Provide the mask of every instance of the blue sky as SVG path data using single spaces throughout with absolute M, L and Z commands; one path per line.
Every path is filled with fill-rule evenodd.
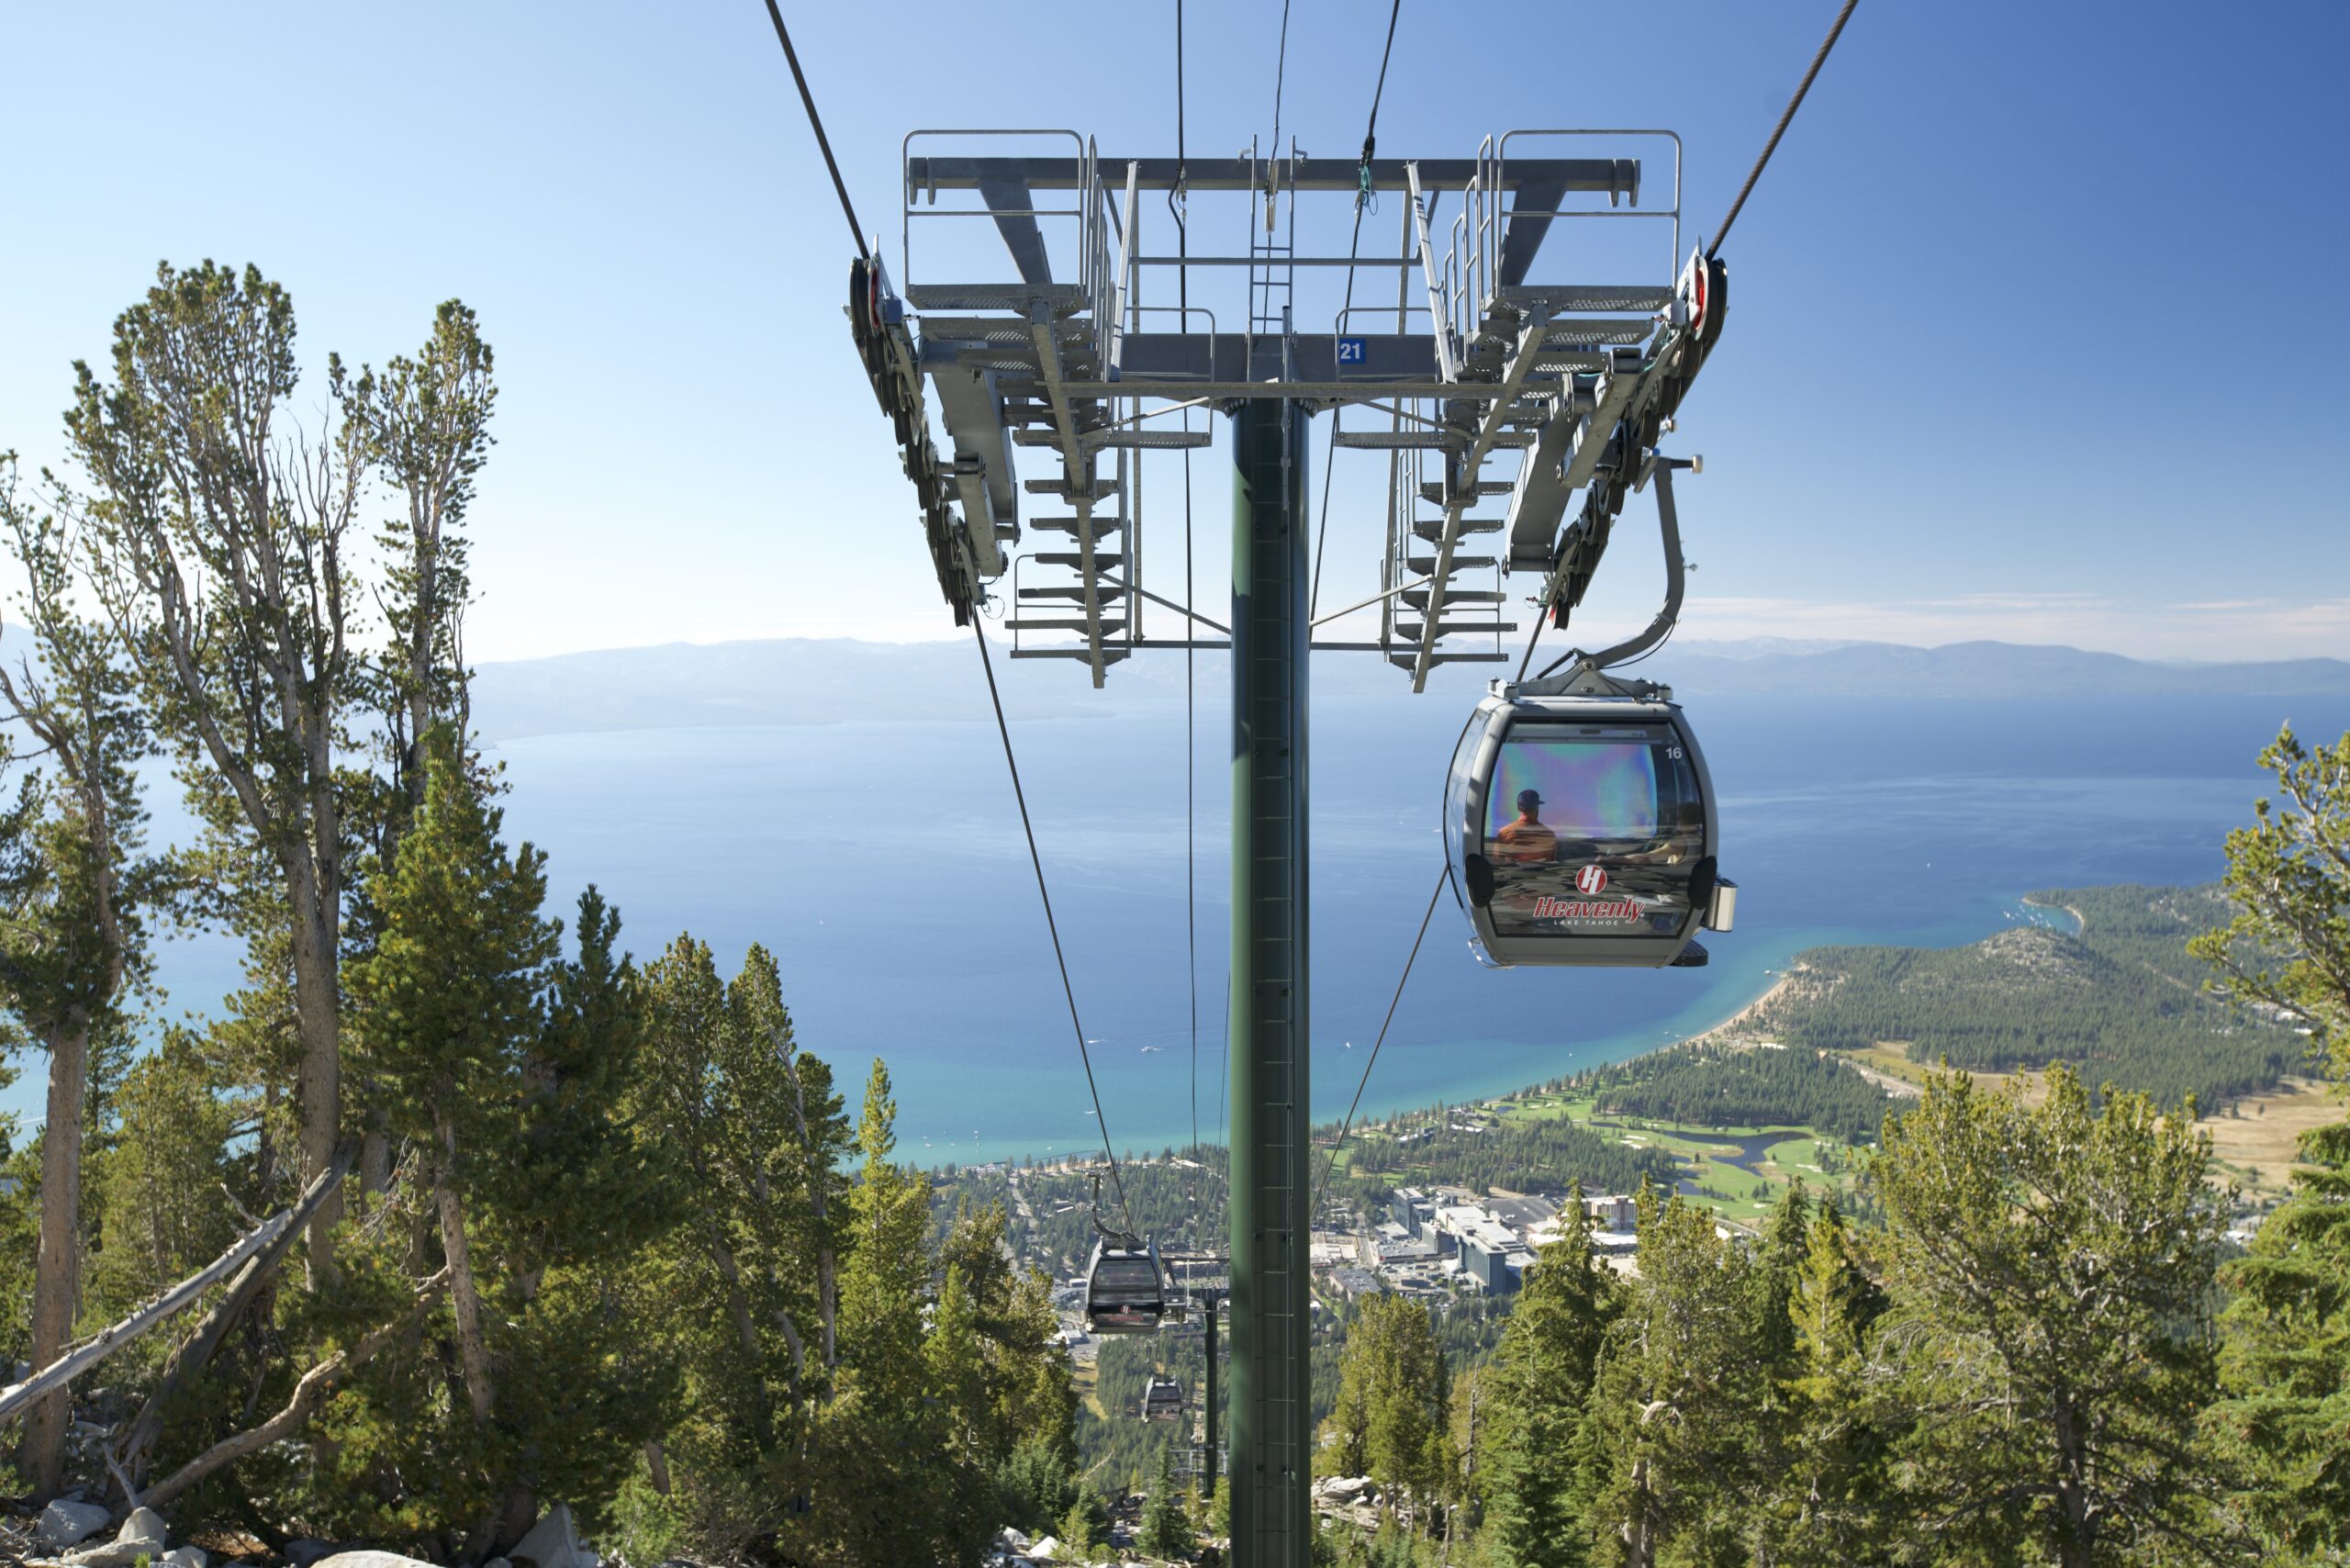
M 0 445 L 52 463 L 73 357 L 103 358 L 111 317 L 144 287 L 157 259 L 254 261 L 295 293 L 307 357 L 380 361 L 418 342 L 439 298 L 473 303 L 499 354 L 499 442 L 477 509 L 476 656 L 787 634 L 948 636 L 886 428 L 864 387 L 839 310 L 848 240 L 758 0 L 333 6 L 255 4 L 10 6 L 0 19 L 0 145 L 9 215 L 0 255 Z M 1866 0 L 1730 241 L 1734 313 L 1674 440 L 1708 462 L 1681 494 L 1697 575 L 1684 634 L 2034 639 L 2187 658 L 2350 653 L 2350 533 L 2341 496 L 2344 96 L 2336 79 L 2350 17 L 2336 4 L 1919 4 Z M 1669 6 L 1404 4 L 1379 127 L 1382 155 L 1466 156 L 1485 133 L 1534 125 L 1667 125 L 1685 138 L 1690 239 L 1714 226 L 1834 9 L 1824 0 L 1678 0 Z M 1063 125 L 1091 134 L 1112 156 L 1173 151 L 1172 4 L 785 6 L 866 225 L 895 230 L 899 140 L 918 126 Z M 1360 140 L 1388 8 L 1375 0 L 1296 0 L 1291 14 L 1282 126 L 1315 155 L 1351 156 Z M 1278 5 L 1190 0 L 1190 151 L 1217 157 L 1270 132 Z M 1334 489 L 1329 595 L 1372 578 L 1382 462 L 1359 453 Z M 1642 535 L 1627 533 L 1594 599 L 1595 615 L 1644 620 L 1658 576 Z M 1223 466 L 1200 458 L 1201 576 L 1221 577 Z M 1366 250 L 1393 245 L 1393 202 L 1366 226 Z M 1193 234 L 1239 232 L 1202 201 Z M 1342 202 L 1310 236 L 1344 242 Z M 1178 493 L 1166 464 L 1149 503 Z M 1155 559 L 1175 556 L 1165 510 Z

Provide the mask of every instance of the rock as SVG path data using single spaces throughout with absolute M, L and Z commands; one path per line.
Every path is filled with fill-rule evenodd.
M 512 1562 L 526 1568 L 598 1568 L 598 1556 L 586 1549 L 578 1540 L 568 1505 L 556 1503 L 508 1553 Z
M 1033 1544 L 1029 1537 L 1015 1529 L 1006 1526 L 994 1540 L 997 1549 L 1014 1555 L 1024 1555 Z
M 298 1539 L 288 1543 L 283 1553 L 285 1561 L 296 1568 L 311 1568 L 311 1565 L 337 1555 L 337 1548 L 331 1543 L 313 1539 Z
M 168 1551 L 157 1561 L 158 1568 L 208 1568 L 209 1562 L 208 1553 L 196 1546 L 186 1545 Z
M 1046 1561 L 1058 1556 L 1061 1545 L 1055 1537 L 1048 1535 L 1035 1542 L 1026 1554 L 1031 1561 Z
M 151 1560 L 163 1556 L 166 1542 L 164 1522 L 151 1509 L 136 1508 L 115 1541 L 70 1552 L 63 1559 L 70 1568 L 132 1568 L 142 1555 Z
M 54 1551 L 75 1545 L 101 1529 L 111 1518 L 109 1510 L 102 1506 L 61 1499 L 50 1504 L 40 1517 L 37 1529 L 38 1539 L 43 1546 Z
M 315 1568 L 433 1568 L 432 1564 L 399 1554 L 384 1551 L 363 1550 L 335 1552 L 317 1561 Z

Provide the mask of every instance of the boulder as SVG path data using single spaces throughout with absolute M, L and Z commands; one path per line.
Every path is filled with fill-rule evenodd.
M 1026 1554 L 1031 1561 L 1049 1561 L 1058 1554 L 1061 1545 L 1055 1537 L 1048 1535 L 1032 1544 Z
M 513 1547 L 508 1555 L 518 1568 L 598 1568 L 599 1558 L 579 1541 L 568 1505 L 557 1504 Z
M 1033 1543 L 1025 1534 L 1011 1527 L 1005 1527 L 995 1539 L 995 1546 L 1001 1551 L 1013 1555 L 1024 1555 Z
M 53 1551 L 76 1544 L 101 1529 L 111 1518 L 109 1510 L 100 1506 L 60 1499 L 50 1504 L 41 1515 L 37 1529 L 37 1535 L 40 1544 Z
M 209 1556 L 203 1549 L 191 1545 L 173 1549 L 157 1561 L 158 1568 L 209 1568 Z
M 363 1550 L 336 1552 L 317 1561 L 316 1568 L 435 1568 L 432 1564 L 397 1553 L 383 1551 Z
M 112 1542 L 67 1553 L 64 1560 L 70 1568 L 133 1568 L 140 1557 L 154 1559 L 163 1556 L 167 1540 L 167 1527 L 162 1517 L 150 1507 L 134 1508 Z

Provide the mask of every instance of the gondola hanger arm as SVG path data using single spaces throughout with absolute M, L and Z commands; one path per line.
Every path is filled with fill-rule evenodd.
M 1654 480 L 1666 574 L 1666 595 L 1663 606 L 1647 627 L 1634 636 L 1594 654 L 1573 649 L 1554 661 L 1534 680 L 1518 683 L 1515 689 L 1527 696 L 1564 693 L 1608 668 L 1652 650 L 1668 636 L 1677 622 L 1684 594 L 1685 568 L 1671 476 L 1676 468 L 1702 472 L 1702 457 L 1680 459 L 1651 453 L 1640 466 L 1634 488 Z

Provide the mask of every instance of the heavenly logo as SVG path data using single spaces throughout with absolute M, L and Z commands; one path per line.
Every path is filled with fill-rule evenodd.
M 1578 890 L 1587 896 L 1596 895 L 1606 889 L 1608 879 L 1604 869 L 1596 865 L 1587 865 L 1579 870 L 1575 879 L 1575 885 Z

